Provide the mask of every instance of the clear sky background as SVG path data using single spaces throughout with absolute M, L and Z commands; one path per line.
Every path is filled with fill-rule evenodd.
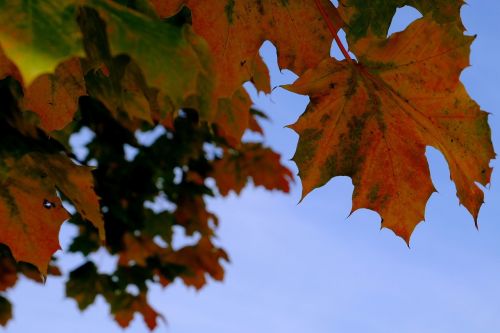
M 433 181 L 439 193 L 433 194 L 427 205 L 425 222 L 417 227 L 412 237 L 410 249 L 389 230 L 380 230 L 380 218 L 376 213 L 366 210 L 358 211 L 348 218 L 351 206 L 352 185 L 349 178 L 339 177 L 313 192 L 298 206 L 302 186 L 297 181 L 290 195 L 249 187 L 239 196 L 210 200 L 210 208 L 220 216 L 219 242 L 228 250 L 232 260 L 223 283 L 212 282 L 199 293 L 178 283 L 166 289 L 153 288 L 150 297 L 152 304 L 167 317 L 168 325 L 160 325 L 156 332 L 183 333 L 253 333 L 257 332 L 288 333 L 385 333 L 500 332 L 500 173 L 496 169 L 479 218 L 480 230 L 476 230 L 471 216 L 459 205 L 454 184 L 450 180 L 448 168 L 443 156 L 433 148 L 427 150 Z M 63 279 L 51 277 L 44 287 L 23 279 L 8 295 L 14 304 L 15 318 L 5 331 L 15 333 L 40 332 L 123 332 L 110 318 L 108 307 L 102 299 L 83 313 L 79 312 L 74 301 L 65 299 Z M 472 0 L 461 12 L 469 33 L 479 35 L 472 46 L 471 67 L 465 70 L 462 77 L 469 93 L 483 108 L 492 114 L 489 119 L 496 151 L 500 151 L 500 39 L 499 34 L 500 2 L 492 0 Z M 250 86 L 257 107 L 268 113 L 273 122 L 263 124 L 267 135 L 266 143 L 281 152 L 285 161 L 293 156 L 298 138 L 295 133 L 283 126 L 293 123 L 305 109 L 308 99 L 276 88 L 270 96 L 256 95 Z M 273 86 L 294 82 L 295 76 L 287 71 L 280 73 L 277 67 L 274 47 L 266 42 L 261 51 L 271 71 Z M 415 10 L 400 10 L 391 30 L 397 30 L 416 17 Z M 126 332 L 147 332 L 142 320 L 138 316 Z M 75 230 L 64 225 L 60 237 L 64 249 Z M 75 267 L 81 258 L 64 254 L 62 263 L 65 268 Z M 101 253 L 94 256 L 104 267 L 114 260 Z M 294 162 L 285 162 L 295 171 Z

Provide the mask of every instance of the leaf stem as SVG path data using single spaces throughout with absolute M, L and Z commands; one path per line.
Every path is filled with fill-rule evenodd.
M 315 0 L 315 3 L 324 20 L 328 27 L 328 28 L 333 36 L 336 43 L 342 53 L 347 61 L 352 62 L 352 58 L 350 56 L 348 52 L 340 40 L 338 36 L 337 31 L 333 25 L 332 22 L 329 17 L 321 3 L 320 0 Z

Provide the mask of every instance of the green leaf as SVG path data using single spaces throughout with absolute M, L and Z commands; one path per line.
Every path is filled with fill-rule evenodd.
M 145 15 L 112 1 L 84 0 L 67 0 L 63 2 L 53 0 L 16 2 L 0 0 L 0 43 L 8 57 L 13 60 L 19 68 L 27 86 L 39 75 L 53 71 L 59 63 L 71 57 L 84 55 L 84 39 L 93 39 L 92 28 L 104 22 L 107 35 L 100 39 L 101 45 L 94 45 L 94 49 L 85 46 L 85 51 L 89 57 L 96 56 L 91 52 L 104 53 L 107 49 L 110 56 L 126 54 L 139 64 L 144 74 L 148 86 L 156 88 L 160 91 L 162 110 L 174 111 L 182 107 L 194 107 L 204 116 L 210 118 L 209 112 L 214 109 L 211 101 L 212 87 L 211 59 L 205 42 L 194 34 L 188 25 L 178 26 L 167 23 L 157 18 Z M 101 21 L 95 19 L 95 15 L 86 15 L 89 11 L 82 8 L 91 8 L 98 12 Z
M 463 4 L 463 0 L 438 0 L 434 1 L 422 0 L 341 0 L 339 4 L 339 12 L 347 24 L 346 34 L 349 41 L 354 42 L 370 34 L 380 37 L 386 37 L 391 23 L 397 9 L 407 5 L 415 8 L 421 12 L 424 16 L 430 15 L 438 23 L 461 22 L 460 15 L 460 9 Z
M 188 25 L 177 26 L 144 15 L 125 7 L 113 3 L 94 0 L 88 0 L 84 3 L 98 12 L 100 17 L 106 23 L 106 29 L 111 55 L 127 54 L 138 63 L 142 70 L 149 86 L 156 87 L 167 96 L 162 102 L 173 111 L 181 107 L 195 107 L 203 114 L 212 109 L 210 104 L 212 88 L 211 60 L 208 49 L 203 40 L 195 35 Z M 94 22 L 85 22 L 89 25 Z
M 83 55 L 83 50 L 81 40 L 81 34 L 76 19 L 78 1 L 56 1 L 52 0 L 44 1 L 22 0 L 23 1 L 0 0 L 0 43 L 8 57 L 15 61 L 20 70 L 27 86 L 37 77 L 43 73 L 52 72 L 59 63 L 68 58 Z
M 94 302 L 96 297 L 102 290 L 101 282 L 102 278 L 97 271 L 97 267 L 91 262 L 87 262 L 70 273 L 68 282 L 66 284 L 66 297 L 75 299 L 80 310 L 84 310 Z

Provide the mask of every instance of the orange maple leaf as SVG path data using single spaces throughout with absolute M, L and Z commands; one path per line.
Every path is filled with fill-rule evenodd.
M 492 171 L 488 163 L 494 156 L 486 113 L 469 97 L 459 78 L 460 73 L 468 64 L 469 47 L 474 37 L 464 36 L 462 30 L 455 24 L 439 25 L 426 17 L 411 24 L 405 31 L 392 35 L 388 40 L 367 38 L 357 43 L 355 50 L 360 63 L 327 59 L 316 68 L 307 72 L 292 85 L 286 87 L 292 92 L 310 95 L 311 103 L 296 124 L 291 126 L 301 137 L 294 157 L 303 185 L 303 197 L 312 190 L 325 184 L 333 177 L 343 175 L 351 177 L 355 186 L 352 210 L 367 208 L 378 211 L 382 218 L 382 226 L 389 228 L 408 242 L 413 229 L 423 219 L 426 202 L 434 190 L 425 156 L 425 146 L 432 146 L 441 151 L 449 163 L 452 178 L 455 182 L 460 201 L 476 219 L 483 200 L 483 193 L 474 182 L 487 185 Z
M 75 165 L 67 157 L 58 154 L 46 155 L 35 153 L 30 153 L 17 160 L 8 160 L 9 168 L 6 176 L 0 178 L 0 231 L 0 242 L 5 244 L 11 249 L 13 257 L 18 261 L 29 262 L 36 266 L 42 274 L 46 275 L 48 264 L 54 252 L 59 249 L 59 231 L 61 224 L 69 217 L 55 189 L 60 191 L 69 198 L 83 218 L 89 220 L 98 228 L 102 239 L 104 239 L 104 224 L 100 211 L 98 199 L 92 188 L 93 184 L 93 178 L 88 168 Z
M 254 79 L 262 76 L 263 71 L 267 72 L 258 53 L 259 49 L 264 41 L 269 40 L 275 44 L 278 50 L 278 63 L 281 68 L 287 68 L 299 74 L 312 67 L 316 66 L 330 51 L 332 38 L 314 2 L 273 0 L 256 2 L 252 1 L 237 1 L 231 0 L 221 1 L 183 0 L 169 1 L 151 0 L 161 17 L 173 16 L 184 4 L 191 10 L 194 30 L 207 41 L 215 57 L 215 67 L 219 78 L 216 90 L 222 97 L 231 97 L 241 84 L 249 80 L 254 82 L 259 90 L 268 91 L 268 83 L 258 83 L 269 81 Z M 325 9 L 338 30 L 342 25 L 341 20 L 334 6 L 328 0 L 321 0 L 324 4 Z
M 279 190 L 283 192 L 289 192 L 291 182 L 293 182 L 293 176 L 290 170 L 281 164 L 279 155 L 270 149 L 264 147 L 260 144 L 256 143 L 244 143 L 238 151 L 228 149 L 223 158 L 214 162 L 214 166 L 211 175 L 216 181 L 220 194 L 224 196 L 228 195 L 230 191 L 234 191 L 238 195 L 247 184 L 251 177 L 255 186 L 262 186 L 269 190 Z

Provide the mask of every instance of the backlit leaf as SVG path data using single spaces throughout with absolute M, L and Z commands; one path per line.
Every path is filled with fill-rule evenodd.
M 403 32 L 395 34 L 386 41 L 366 39 L 357 45 L 359 63 L 326 59 L 315 69 L 307 72 L 287 89 L 311 96 L 311 103 L 297 123 L 291 126 L 301 136 L 294 159 L 298 166 L 303 185 L 303 195 L 327 183 L 332 177 L 344 175 L 352 178 L 354 185 L 353 211 L 360 208 L 373 209 L 381 214 L 383 226 L 391 229 L 408 242 L 413 229 L 424 217 L 425 205 L 434 188 L 431 182 L 425 154 L 425 146 L 432 146 L 441 151 L 447 159 L 460 201 L 476 219 L 483 200 L 483 193 L 474 182 L 486 185 L 489 181 L 491 173 L 489 162 L 494 156 L 486 113 L 469 97 L 458 77 L 468 63 L 469 46 L 474 38 L 465 36 L 456 24 L 440 25 L 425 17 L 413 23 Z
M 265 84 L 260 84 L 264 66 L 258 51 L 264 41 L 269 40 L 275 44 L 278 50 L 278 63 L 281 68 L 287 68 L 299 74 L 316 65 L 329 54 L 331 45 L 332 37 L 314 2 L 274 0 L 264 1 L 244 1 L 226 0 L 222 1 L 180 0 L 172 1 L 152 0 L 161 17 L 169 17 L 179 11 L 183 4 L 191 10 L 194 31 L 206 39 L 215 57 L 215 63 L 216 71 L 219 76 L 216 91 L 220 97 L 230 97 L 246 81 L 252 81 L 256 83 L 259 90 L 270 92 Z M 328 1 L 322 0 L 324 7 L 338 29 L 342 24 L 340 19 L 333 5 Z
M 20 1 L 0 0 L 0 42 L 7 56 L 15 61 L 22 74 L 26 85 L 30 85 L 35 78 L 44 73 L 53 72 L 59 63 L 71 57 L 83 55 L 82 38 L 76 20 L 78 1 Z
M 13 76 L 12 77 L 20 82 L 22 82 L 21 74 L 20 74 L 18 69 L 15 65 L 6 55 L 3 50 L 0 43 L 0 80 L 2 80 L 9 76 Z

